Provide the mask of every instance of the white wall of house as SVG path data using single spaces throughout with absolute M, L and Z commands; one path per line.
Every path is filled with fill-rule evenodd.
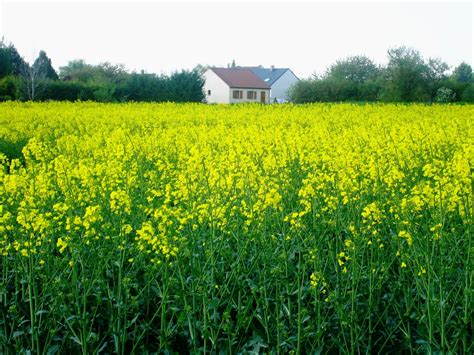
M 275 81 L 271 87 L 271 96 L 270 101 L 272 102 L 277 99 L 289 100 L 288 89 L 300 80 L 288 69 L 282 76 Z
M 233 103 L 256 102 L 261 103 L 261 91 L 265 92 L 265 103 L 270 103 L 270 89 L 261 89 L 239 88 L 230 88 L 215 72 L 211 70 L 207 70 L 204 74 L 205 83 L 204 86 L 205 98 L 208 103 Z M 242 99 L 233 99 L 233 90 L 242 90 Z M 257 94 L 255 99 L 248 99 L 247 92 L 249 91 L 256 91 Z
M 229 103 L 230 99 L 229 86 L 216 74 L 211 70 L 207 70 L 204 74 L 205 83 L 204 86 L 205 95 L 207 103 Z
M 230 103 L 240 103 L 251 102 L 260 103 L 261 101 L 261 92 L 265 92 L 265 103 L 269 103 L 270 101 L 270 89 L 259 89 L 239 88 L 230 88 L 229 97 Z M 233 98 L 233 90 L 242 91 L 242 99 L 237 99 Z M 250 92 L 248 91 L 252 91 L 256 92 L 256 98 L 254 99 L 248 99 L 247 92 Z

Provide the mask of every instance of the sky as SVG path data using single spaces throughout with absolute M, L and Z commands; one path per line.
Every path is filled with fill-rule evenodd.
M 406 1 L 397 2 L 385 1 L 369 2 L 347 1 L 321 2 L 317 1 L 283 2 L 262 1 L 257 3 L 247 0 L 235 2 L 225 0 L 207 2 L 178 0 L 170 2 L 148 0 L 136 1 L 80 1 L 0 0 L 0 35 L 8 42 L 12 42 L 27 61 L 33 61 L 40 50 L 46 51 L 56 69 L 74 59 L 84 59 L 87 63 L 96 64 L 101 62 L 122 63 L 128 70 L 170 74 L 174 70 L 191 69 L 198 64 L 226 67 L 234 59 L 237 65 L 259 65 L 291 68 L 299 78 L 306 78 L 315 73 L 321 74 L 336 60 L 353 55 L 366 55 L 379 64 L 387 63 L 387 49 L 403 45 L 415 48 L 425 57 L 439 57 L 453 67 L 464 61 L 473 65 L 473 26 L 474 8 L 473 1 L 449 2 L 420 1 L 415 3 Z

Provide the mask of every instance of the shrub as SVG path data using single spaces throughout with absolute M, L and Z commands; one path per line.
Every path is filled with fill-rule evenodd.
M 440 87 L 437 91 L 434 101 L 438 103 L 449 103 L 454 101 L 456 97 L 456 95 L 454 91 L 450 89 L 445 87 Z
M 18 77 L 11 75 L 10 75 L 0 79 L 0 96 L 4 100 L 0 99 L 0 100 L 4 101 L 9 100 L 13 100 L 17 98 L 19 89 L 20 81 Z
M 462 93 L 461 100 L 465 102 L 474 103 L 474 83 L 471 83 L 466 87 Z

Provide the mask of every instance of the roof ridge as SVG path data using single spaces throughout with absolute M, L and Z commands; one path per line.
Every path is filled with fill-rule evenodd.
M 256 67 L 258 68 L 251 69 L 254 73 L 267 83 L 270 87 L 274 83 L 288 71 L 292 70 L 288 68 L 260 68 Z

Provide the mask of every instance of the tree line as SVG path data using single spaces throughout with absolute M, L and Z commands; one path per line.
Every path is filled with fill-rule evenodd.
M 0 101 L 11 100 L 89 100 L 105 102 L 141 101 L 158 102 L 168 101 L 181 102 L 203 102 L 205 98 L 203 90 L 204 82 L 203 74 L 208 66 L 198 65 L 192 70 L 176 71 L 170 75 L 128 72 L 123 65 L 112 64 L 107 62 L 96 65 L 89 64 L 82 60 L 74 60 L 59 69 L 59 74 L 53 67 L 50 59 L 43 50 L 31 65 L 24 60 L 13 44 L 7 44 L 1 39 L 0 44 Z M 301 80 L 289 90 L 291 100 L 296 103 L 353 101 L 371 102 L 375 101 L 394 102 L 474 102 L 474 80 L 471 66 L 463 62 L 449 72 L 450 66 L 438 58 L 424 59 L 418 50 L 402 46 L 388 50 L 388 63 L 382 66 L 376 64 L 368 57 L 361 55 L 339 60 L 328 68 L 324 74 Z
M 329 67 L 323 75 L 314 75 L 309 79 L 299 81 L 289 92 L 291 99 L 296 103 L 321 102 L 358 101 L 413 102 L 436 102 L 440 103 L 457 102 L 474 102 L 474 82 L 471 66 L 465 63 L 459 65 L 449 74 L 450 66 L 438 58 L 424 59 L 418 50 L 402 46 L 388 50 L 388 63 L 384 66 L 377 65 L 369 58 L 365 56 L 353 56 L 338 61 Z
M 51 60 L 43 50 L 32 64 L 27 63 L 19 53 L 13 44 L 7 44 L 2 40 L 0 44 L 0 101 L 11 100 L 23 100 L 42 101 L 49 100 L 66 101 L 87 100 L 106 102 L 143 101 L 156 102 L 172 101 L 177 102 L 202 102 L 204 98 L 203 88 L 204 80 L 198 69 L 175 71 L 171 75 L 128 72 L 123 65 L 117 65 L 106 62 L 96 65 L 89 64 L 82 60 L 72 60 L 65 66 L 59 68 L 58 74 L 52 66 Z

